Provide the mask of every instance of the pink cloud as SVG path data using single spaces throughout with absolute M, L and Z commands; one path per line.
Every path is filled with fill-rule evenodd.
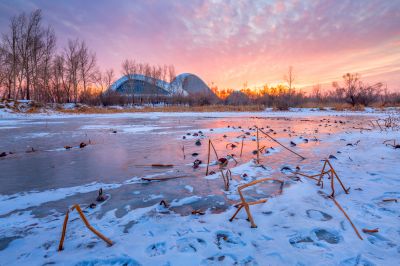
M 373 77 L 400 89 L 399 79 L 393 73 L 399 73 L 399 59 L 400 26 L 400 2 L 396 1 L 333 0 L 319 1 L 207 1 L 203 0 L 185 1 L 67 1 L 18 1 L 0 4 L 0 31 L 4 32 L 8 17 L 21 11 L 29 11 L 35 7 L 43 9 L 45 18 L 56 29 L 60 47 L 64 44 L 68 38 L 84 38 L 98 56 L 98 62 L 103 69 L 113 67 L 118 73 L 123 59 L 130 58 L 155 64 L 174 64 L 179 72 L 192 72 L 198 74 L 207 82 L 213 82 L 222 87 L 240 88 L 245 81 L 250 85 L 258 85 L 268 82 L 278 82 L 289 65 L 293 65 L 298 74 L 298 86 L 340 78 L 344 71 L 358 71 L 367 77 Z

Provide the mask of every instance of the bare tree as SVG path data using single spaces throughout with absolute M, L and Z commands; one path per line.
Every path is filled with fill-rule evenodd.
M 105 74 L 103 78 L 103 81 L 106 86 L 107 89 L 109 89 L 114 82 L 115 80 L 114 71 L 112 68 L 107 70 L 106 69 Z
M 80 64 L 79 59 L 80 59 L 79 48 L 79 40 L 69 40 L 67 46 L 64 51 L 65 64 L 67 77 L 67 80 L 65 84 L 67 88 L 68 93 L 68 97 L 67 102 L 73 101 L 76 103 L 78 100 L 78 96 L 79 74 L 79 68 Z M 73 96 L 70 95 L 72 92 Z
M 90 53 L 88 48 L 85 42 L 81 41 L 79 45 L 78 57 L 79 65 L 79 70 L 80 80 L 82 81 L 83 87 L 83 94 L 86 95 L 87 93 L 88 85 L 90 85 L 90 83 L 94 81 L 96 62 L 96 56 L 94 53 Z
M 291 95 L 292 94 L 293 84 L 295 80 L 295 78 L 293 68 L 292 66 L 289 66 L 287 74 L 284 75 L 284 80 L 287 82 L 289 91 L 289 95 Z
M 2 52 L 2 58 L 1 63 L 3 67 L 2 70 L 3 74 L 3 78 L 7 77 L 8 81 L 7 85 L 8 89 L 7 97 L 11 98 L 13 93 L 15 96 L 16 90 L 17 72 L 18 62 L 17 43 L 20 37 L 18 34 L 18 25 L 19 19 L 15 16 L 10 20 L 9 30 L 10 30 L 9 34 L 3 35 L 3 43 L 1 48 Z
M 102 73 L 101 71 L 97 71 L 96 76 L 96 82 L 100 88 L 102 92 L 102 93 L 109 89 L 114 81 L 114 71 L 113 69 L 109 69 Z
M 317 84 L 313 86 L 311 96 L 318 102 L 320 102 L 322 97 L 321 85 L 319 84 Z
M 25 79 L 25 97 L 28 101 L 31 97 L 31 87 L 33 80 L 33 75 L 34 67 L 37 61 L 39 54 L 39 50 L 41 34 L 41 10 L 36 10 L 31 13 L 29 17 L 26 16 L 24 12 L 18 19 L 19 33 L 21 38 L 17 45 L 21 60 L 23 72 L 22 74 Z
M 377 83 L 372 85 L 364 84 L 360 79 L 360 75 L 357 73 L 347 73 L 343 76 L 344 86 L 340 86 L 338 82 L 333 82 L 333 87 L 335 88 L 337 95 L 341 94 L 340 95 L 345 101 L 353 106 L 353 107 L 357 105 L 362 105 L 367 106 L 376 101 L 379 97 L 380 92 L 383 85 L 382 83 Z
M 134 75 L 138 73 L 138 67 L 135 61 L 126 59 L 126 60 L 123 61 L 122 66 L 122 74 L 127 77 L 128 81 L 128 86 L 129 90 L 131 90 L 130 92 L 133 96 L 134 90 L 133 91 L 134 85 Z
M 55 35 L 53 30 L 49 27 L 46 28 L 41 25 L 42 18 L 40 10 L 36 10 L 28 15 L 24 13 L 11 18 L 8 33 L 4 35 L 1 45 L 4 55 L 2 62 L 8 81 L 7 83 L 8 97 L 31 99 L 32 98 L 45 101 L 49 99 L 48 89 L 48 84 L 51 61 L 54 52 L 55 42 Z
M 51 79 L 53 91 L 52 93 L 54 101 L 59 103 L 64 102 L 68 102 L 70 98 L 70 96 L 69 85 L 68 87 L 65 80 L 66 76 L 65 77 L 66 73 L 65 60 L 63 56 L 64 55 L 58 55 L 53 59 L 52 68 L 52 79 Z

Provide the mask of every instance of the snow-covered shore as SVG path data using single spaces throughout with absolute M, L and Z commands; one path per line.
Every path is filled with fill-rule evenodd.
M 322 190 L 314 181 L 304 178 L 296 182 L 282 174 L 282 179 L 287 183 L 282 194 L 269 199 L 267 203 L 250 207 L 258 228 L 251 228 L 243 210 L 233 222 L 228 221 L 236 209 L 232 207 L 223 213 L 215 214 L 181 216 L 158 205 L 129 211 L 121 217 L 114 210 L 99 216 L 100 207 L 87 214 L 90 223 L 115 243 L 111 248 L 86 229 L 76 213 L 71 213 L 64 251 L 57 252 L 64 214 L 55 211 L 53 215 L 39 218 L 33 215 L 31 211 L 18 211 L 18 197 L 13 207 L 12 197 L 0 197 L 1 211 L 13 214 L 0 216 L 0 234 L 3 238 L 0 242 L 0 265 L 40 265 L 53 263 L 68 265 L 262 265 L 395 265 L 400 257 L 399 203 L 392 201 L 384 202 L 383 199 L 400 199 L 400 150 L 383 144 L 384 140 L 399 139 L 399 131 L 381 131 L 376 128 L 372 130 L 356 130 L 323 137 L 322 142 L 341 142 L 340 153 L 334 154 L 337 159 L 332 159 L 332 164 L 346 187 L 350 187 L 350 194 L 344 193 L 336 183 L 336 199 L 347 212 L 364 239 L 360 241 L 347 220 L 331 200 L 323 196 L 331 192 L 328 184 Z M 235 113 L 141 113 L 95 115 L 35 114 L 30 115 L 12 114 L 0 115 L 8 119 L 44 119 L 72 117 L 124 116 L 146 118 L 169 116 L 205 116 L 212 117 L 243 116 L 286 117 L 341 116 L 350 115 L 342 112 L 301 110 L 287 112 Z M 237 198 L 236 186 L 256 178 L 261 170 L 266 178 L 281 169 L 268 169 L 268 161 L 265 157 L 266 171 L 249 162 L 231 169 L 235 178 L 229 193 L 230 197 Z M 35 193 L 20 196 L 24 203 L 37 204 L 60 197 L 83 190 L 94 190 L 100 187 L 112 189 L 125 183 L 117 184 L 92 184 L 88 186 L 56 191 L 36 197 Z M 298 164 L 302 171 L 309 173 L 318 173 L 323 165 L 321 161 L 310 162 L 306 160 Z M 314 152 L 321 155 L 321 159 L 333 152 L 322 146 L 315 148 Z M 190 204 L 198 199 L 196 195 L 172 203 L 178 205 Z M 379 233 L 362 233 L 363 228 L 370 229 L 379 228 Z M 244 171 L 248 174 L 248 178 L 239 178 Z M 372 115 L 382 117 L 386 113 L 373 113 Z M 350 113 L 360 115 L 371 115 L 370 113 Z M 137 182 L 136 178 L 125 182 Z M 289 165 L 294 169 L 297 165 Z
M 122 118 L 126 117 L 133 118 L 141 118 L 156 119 L 162 117 L 195 117 L 204 116 L 216 118 L 227 117 L 258 117 L 302 117 L 337 116 L 378 116 L 383 117 L 389 114 L 399 112 L 399 108 L 388 108 L 381 110 L 372 108 L 368 108 L 364 111 L 352 111 L 348 110 L 340 111 L 336 111 L 329 108 L 322 110 L 311 108 L 292 108 L 288 111 L 273 111 L 272 108 L 267 108 L 263 111 L 257 112 L 129 112 L 107 113 L 67 113 L 54 111 L 34 113 L 13 112 L 9 110 L 0 109 L 0 119 L 44 119 L 48 120 L 52 119 L 69 118 Z

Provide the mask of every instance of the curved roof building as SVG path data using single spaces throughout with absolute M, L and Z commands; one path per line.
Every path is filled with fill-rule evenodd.
M 138 96 L 162 96 L 185 95 L 183 96 L 198 94 L 213 94 L 209 87 L 200 78 L 193 74 L 188 73 L 184 73 L 179 75 L 170 83 L 157 79 L 139 74 L 125 75 L 113 83 L 108 90 L 118 92 L 122 94 Z

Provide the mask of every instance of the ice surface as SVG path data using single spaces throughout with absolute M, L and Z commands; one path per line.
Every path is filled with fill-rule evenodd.
M 246 139 L 246 155 L 236 167 L 231 160 L 230 165 L 234 177 L 229 191 L 223 191 L 223 183 L 218 172 L 210 178 L 204 178 L 204 168 L 193 170 L 186 159 L 179 169 L 188 169 L 186 173 L 193 173 L 193 178 L 183 178 L 160 182 L 144 182 L 139 178 L 148 174 L 165 175 L 177 174 L 164 169 L 156 174 L 145 170 L 139 175 L 135 175 L 141 168 L 137 165 L 133 170 L 124 164 L 118 166 L 126 173 L 125 178 L 115 175 L 113 179 L 94 181 L 85 176 L 82 180 L 63 180 L 67 185 L 41 183 L 39 188 L 24 189 L 2 176 L 2 184 L 9 187 L 0 194 L 0 265 L 39 265 L 48 264 L 77 265 L 358 265 L 397 265 L 400 257 L 399 202 L 382 200 L 400 197 L 400 150 L 384 145 L 383 140 L 399 139 L 399 132 L 374 130 L 362 131 L 351 128 L 358 123 L 365 123 L 369 117 L 384 114 L 358 113 L 358 118 L 330 112 L 306 112 L 280 113 L 291 119 L 306 119 L 312 121 L 291 124 L 293 132 L 282 131 L 290 121 L 282 120 L 250 120 L 264 126 L 269 125 L 279 132 L 277 138 L 286 144 L 293 140 L 298 144 L 295 149 L 305 155 L 308 159 L 302 160 L 282 149 L 261 158 L 266 168 L 257 167 L 251 159 L 253 141 Z M 65 206 L 71 204 L 70 198 L 80 195 L 92 195 L 100 186 L 113 196 L 111 200 L 92 210 L 85 210 L 88 219 L 95 228 L 114 241 L 114 245 L 110 247 L 86 229 L 75 212 L 71 213 L 63 252 L 56 252 L 65 212 L 54 207 L 56 202 Z M 238 199 L 237 186 L 262 177 L 278 177 L 285 181 L 282 195 L 268 196 L 268 203 L 251 206 L 251 211 L 258 227 L 252 230 L 243 209 L 233 222 L 227 221 L 237 209 L 232 206 Z M 316 173 L 321 170 L 322 162 L 318 159 L 327 158 L 332 153 L 337 159 L 331 162 L 346 187 L 352 187 L 347 196 L 336 183 L 336 199 L 349 215 L 364 239 L 360 241 L 345 217 L 330 199 L 323 196 L 331 192 L 327 178 L 323 189 L 315 185 L 314 181 L 302 177 L 297 181 L 289 178 L 280 171 L 284 165 L 294 170 L 298 165 L 304 173 Z M 215 140 L 218 150 L 221 154 L 225 143 L 243 133 L 239 130 L 226 129 L 218 115 L 226 118 L 227 114 L 204 114 L 195 116 L 205 122 L 210 117 L 222 124 L 209 131 L 203 122 L 183 133 L 202 130 L 207 136 Z M 21 153 L 0 159 L 3 172 L 12 173 L 8 166 L 12 161 L 24 158 L 50 160 L 54 152 L 33 154 Z M 94 151 L 101 152 L 101 145 L 106 146 L 103 133 L 92 147 L 60 153 L 69 161 L 80 154 L 90 154 Z M 204 215 L 180 215 L 175 210 L 192 206 L 209 206 Z M 156 131 L 171 126 L 157 121 L 156 116 L 168 121 L 166 114 L 141 114 L 141 117 L 152 117 L 155 121 L 139 124 L 157 127 Z M 71 123 L 80 131 L 82 126 L 75 119 L 36 115 L 35 122 L 60 119 L 67 125 Z M 0 120 L 0 126 L 14 126 L 24 129 L 32 117 L 24 116 L 11 123 Z M 247 197 L 262 196 L 273 184 L 267 184 L 245 191 Z M 200 153 L 199 158 L 204 160 L 206 147 L 196 148 L 190 140 L 186 140 L 187 158 L 194 148 Z M 336 128 L 333 122 L 338 116 L 349 123 L 342 128 Z M 231 207 L 212 212 L 211 204 L 218 205 L 219 201 Z M 171 209 L 162 209 L 158 203 L 163 198 L 170 200 Z M 301 142 L 300 136 L 310 138 L 318 135 L 319 142 Z M 227 123 L 234 124 L 244 121 L 235 113 Z M 135 165 L 137 158 L 129 158 L 125 150 L 118 150 L 128 157 L 127 165 Z M 29 139 L 20 139 L 25 146 L 30 141 L 38 142 L 46 136 Z M 362 233 L 363 228 L 379 228 L 379 233 Z M 169 146 L 164 151 L 175 152 L 182 158 L 180 147 L 173 151 Z M 34 133 L 43 132 L 44 123 L 39 123 Z M 146 199 L 146 206 L 131 205 L 132 197 L 142 205 Z M 325 127 L 326 122 L 320 122 L 324 117 L 331 120 L 330 126 Z M 76 161 L 81 172 L 90 171 Z M 98 168 L 104 171 L 103 160 L 100 165 L 96 156 Z M 123 139 L 135 137 L 130 134 L 121 134 Z M 168 138 L 176 140 L 181 131 Z M 14 139 L 2 136 L 11 145 Z M 34 175 L 41 176 L 44 172 L 33 171 Z M 107 130 L 116 124 L 112 124 L 99 130 Z M 223 134 L 229 134 L 228 139 L 224 141 Z M 156 153 L 161 159 L 162 153 L 157 149 Z M 42 216 L 37 214 L 37 210 L 43 210 Z M 107 152 L 108 157 L 118 156 Z M 129 145 L 141 145 L 135 141 Z M 358 145 L 347 146 L 347 142 Z M 262 116 L 254 113 L 248 116 Z M 320 133 L 313 133 L 317 127 Z M 243 126 L 244 130 L 255 133 Z M 0 148 L 6 147 L 3 141 Z M 237 149 L 228 152 L 238 153 Z M 157 135 L 160 139 L 165 135 Z M 49 178 L 48 182 L 56 182 Z

